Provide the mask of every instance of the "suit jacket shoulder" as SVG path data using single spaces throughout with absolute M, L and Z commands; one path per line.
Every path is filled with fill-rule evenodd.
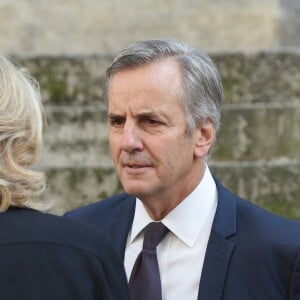
M 71 217 L 77 219 L 87 221 L 87 223 L 91 223 L 97 219 L 99 220 L 99 215 L 102 218 L 111 218 L 119 214 L 121 210 L 128 208 L 129 210 L 134 208 L 135 202 L 135 198 L 125 193 L 121 193 L 107 198 L 94 203 L 89 204 L 85 206 L 77 208 L 73 210 L 66 213 L 65 216 Z
M 78 208 L 69 212 L 64 216 L 68 217 L 78 219 L 98 228 L 107 234 L 111 240 L 114 247 L 123 260 L 127 236 L 134 216 L 135 206 L 135 197 L 129 195 L 125 193 L 122 193 L 83 207 Z
M 300 222 L 288 219 L 268 211 L 261 207 L 233 194 L 225 188 L 216 180 L 218 192 L 218 206 L 215 218 L 214 227 L 217 227 L 217 231 L 224 233 L 225 228 L 230 228 L 230 232 L 238 234 L 241 233 L 248 238 L 260 238 L 270 243 L 273 240 L 279 243 L 283 242 L 288 243 L 300 243 L 300 237 L 299 233 L 300 227 Z
M 300 222 L 292 221 L 273 214 L 260 207 L 234 195 L 216 181 L 218 190 L 218 205 L 210 238 L 208 243 L 199 290 L 199 298 L 215 300 L 224 299 L 275 299 L 281 300 L 290 299 L 300 299 Z
M 128 299 L 126 278 L 121 261 L 117 257 L 109 241 L 104 234 L 88 225 L 75 220 L 72 220 L 27 209 L 13 208 L 4 213 L 0 214 L 0 227 L 4 230 L 0 231 L 0 264 L 1 268 L 0 281 L 1 298 L 8 299 L 65 299 Z

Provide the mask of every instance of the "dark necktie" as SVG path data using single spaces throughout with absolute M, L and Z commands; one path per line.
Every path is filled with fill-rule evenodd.
M 143 248 L 141 252 L 138 256 L 135 263 L 130 277 L 129 284 L 130 295 L 132 300 L 162 300 L 161 284 L 158 264 L 156 252 L 156 248 L 157 246 L 169 230 L 160 222 L 153 222 L 148 224 L 144 231 L 144 237 Z

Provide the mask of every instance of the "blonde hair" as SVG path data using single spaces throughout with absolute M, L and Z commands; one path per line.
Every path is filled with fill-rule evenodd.
M 4 211 L 10 206 L 14 206 L 35 208 L 39 206 L 34 200 L 34 197 L 41 194 L 45 188 L 45 177 L 43 173 L 28 168 L 36 161 L 42 142 L 43 120 L 40 92 L 38 84 L 25 68 L 18 67 L 4 57 L 0 55 L 0 211 Z

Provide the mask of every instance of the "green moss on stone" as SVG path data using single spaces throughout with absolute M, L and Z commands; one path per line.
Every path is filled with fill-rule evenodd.
M 283 216 L 287 218 L 296 220 L 300 220 L 300 201 L 296 202 L 282 201 L 278 200 L 274 200 L 274 201 L 260 203 L 266 209 L 278 215 Z

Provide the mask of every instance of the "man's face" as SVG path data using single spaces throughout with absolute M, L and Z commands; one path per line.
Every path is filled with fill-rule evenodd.
M 119 177 L 125 191 L 142 199 L 172 199 L 172 202 L 184 197 L 191 192 L 200 179 L 203 165 L 203 157 L 199 157 L 198 142 L 202 131 L 196 130 L 190 137 L 186 133 L 186 124 L 184 111 L 176 96 L 181 94 L 181 76 L 180 71 L 176 63 L 170 60 L 166 60 L 143 66 L 119 71 L 112 76 L 108 91 L 109 141 L 113 160 Z

